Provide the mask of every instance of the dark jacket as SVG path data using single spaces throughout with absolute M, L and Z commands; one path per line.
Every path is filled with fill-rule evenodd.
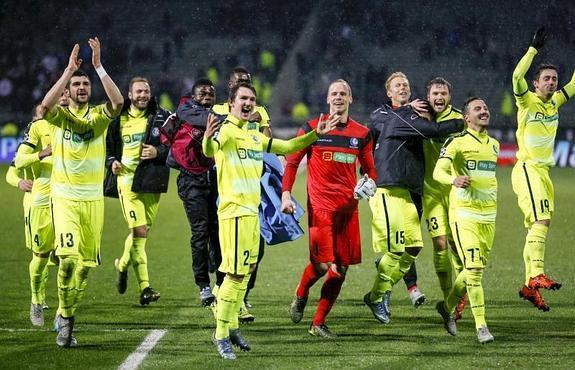
M 397 109 L 392 109 L 390 105 L 385 104 L 371 113 L 369 126 L 374 139 L 374 158 L 377 171 L 377 187 L 388 187 L 395 186 L 407 189 L 418 194 L 422 194 L 424 171 L 423 139 L 443 137 L 451 133 L 462 131 L 465 123 L 461 120 L 450 120 L 439 123 L 431 122 L 418 116 L 408 104 Z
M 132 191 L 138 193 L 163 193 L 167 192 L 169 179 L 169 169 L 165 164 L 169 148 L 160 142 L 160 128 L 171 113 L 157 105 L 156 100 L 152 98 L 148 107 L 148 121 L 144 139 L 144 143 L 155 147 L 158 153 L 156 158 L 148 160 L 141 160 L 135 171 L 132 187 Z M 118 197 L 117 190 L 117 181 L 116 177 L 111 170 L 112 163 L 116 160 L 121 162 L 123 147 L 123 143 L 120 131 L 120 117 L 128 111 L 131 101 L 125 100 L 121 115 L 116 118 L 109 126 L 106 139 L 106 165 L 107 171 L 104 186 L 104 195 L 112 197 Z

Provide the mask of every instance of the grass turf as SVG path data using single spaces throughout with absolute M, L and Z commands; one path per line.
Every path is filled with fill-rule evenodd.
M 209 340 L 215 323 L 210 311 L 199 306 L 198 290 L 193 281 L 188 224 L 175 188 L 176 173 L 172 173 L 170 192 L 162 198 L 157 222 L 151 231 L 147 247 L 151 285 L 162 293 L 161 299 L 147 307 L 140 307 L 134 274 L 130 269 L 128 291 L 122 297 L 116 293 L 113 259 L 120 256 L 127 230 L 117 200 L 106 199 L 106 220 L 102 245 L 103 265 L 91 271 L 85 296 L 76 316 L 76 335 L 81 347 L 67 350 L 56 348 L 55 333 L 49 331 L 57 303 L 56 286 L 56 269 L 50 269 L 45 328 L 34 329 L 28 320 L 29 298 L 28 264 L 31 254 L 24 246 L 21 193 L 4 182 L 0 184 L 3 203 L 1 210 L 2 241 L 0 245 L 0 288 L 3 298 L 0 308 L 0 363 L 3 368 L 117 368 L 131 352 L 135 350 L 151 329 L 168 329 L 167 333 L 144 361 L 142 368 L 351 368 L 575 368 L 575 323 L 573 250 L 571 244 L 575 236 L 571 213 L 575 204 L 571 191 L 575 172 L 571 169 L 553 169 L 551 174 L 556 191 L 556 211 L 550 231 L 546 256 L 547 272 L 565 285 L 560 291 L 543 293 L 552 311 L 543 313 L 517 297 L 523 278 L 522 252 L 525 234 L 520 213 L 510 183 L 510 168 L 501 168 L 499 172 L 499 209 L 495 242 L 483 282 L 486 300 L 486 317 L 495 342 L 483 346 L 477 343 L 471 311 L 467 308 L 458 324 L 458 337 L 452 337 L 446 333 L 434 305 L 442 297 L 433 268 L 429 239 L 425 234 L 426 247 L 418 260 L 419 286 L 427 296 L 427 303 L 418 309 L 411 307 L 403 282 L 394 287 L 392 298 L 393 321 L 386 326 L 376 322 L 361 298 L 371 287 L 375 273 L 369 226 L 371 213 L 364 201 L 361 208 L 363 263 L 350 268 L 340 296 L 326 323 L 339 337 L 333 342 L 309 336 L 307 330 L 317 304 L 321 283 L 313 287 L 304 318 L 300 324 L 292 324 L 286 311 L 302 271 L 308 260 L 307 235 L 296 242 L 266 248 L 256 287 L 250 295 L 256 322 L 242 326 L 242 332 L 252 345 L 252 353 L 239 353 L 236 362 L 223 362 Z M 297 184 L 296 197 L 305 204 L 304 175 L 300 174 Z

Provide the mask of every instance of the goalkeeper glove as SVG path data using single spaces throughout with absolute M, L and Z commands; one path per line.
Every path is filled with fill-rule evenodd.
M 539 51 L 544 45 L 547 39 L 548 35 L 544 27 L 540 27 L 535 33 L 532 40 L 531 45 L 533 47 Z
M 375 182 L 365 174 L 358 182 L 354 189 L 354 199 L 366 199 L 375 195 L 376 189 L 377 188 Z

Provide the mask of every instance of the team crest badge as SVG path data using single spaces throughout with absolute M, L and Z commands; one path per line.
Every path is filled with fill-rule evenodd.
M 359 143 L 359 140 L 356 138 L 352 138 L 351 137 L 350 142 L 351 147 L 357 148 Z
M 160 134 L 159 128 L 155 127 L 152 130 L 152 134 L 154 137 L 158 137 Z
M 256 135 L 252 135 L 252 140 L 253 138 L 254 143 L 259 144 L 259 142 L 260 144 L 259 139 Z

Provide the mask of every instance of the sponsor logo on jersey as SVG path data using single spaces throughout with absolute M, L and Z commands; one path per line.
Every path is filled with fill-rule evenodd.
M 66 140 L 70 140 L 77 143 L 89 141 L 94 138 L 94 131 L 90 130 L 84 133 L 79 133 L 73 132 L 69 129 L 65 129 L 63 134 L 63 138 Z
M 341 163 L 350 164 L 351 164 L 355 163 L 356 159 L 356 155 L 354 154 L 345 153 L 339 152 L 331 152 L 327 151 L 322 153 L 322 159 L 325 161 L 333 161 Z

